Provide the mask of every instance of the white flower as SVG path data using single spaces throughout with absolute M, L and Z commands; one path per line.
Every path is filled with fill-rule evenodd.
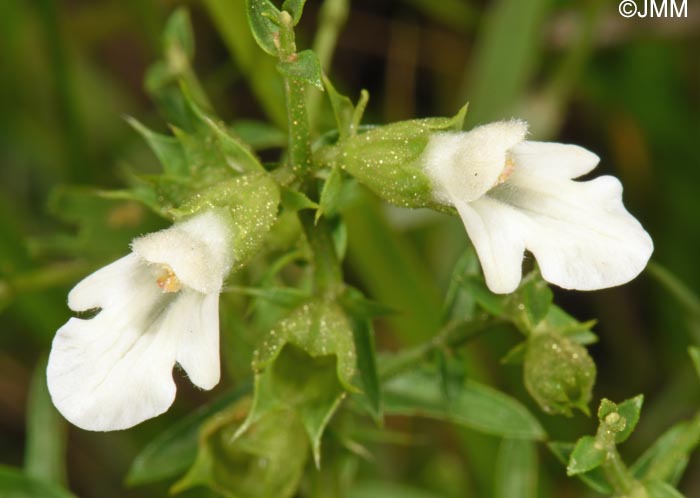
M 58 330 L 53 342 L 47 370 L 48 387 L 55 406 L 72 423 L 86 430 L 103 431 L 125 429 L 165 412 L 174 400 L 176 388 L 172 375 L 173 366 L 178 363 L 197 387 L 209 390 L 218 383 L 220 376 L 219 356 L 218 297 L 225 277 L 232 267 L 229 226 L 219 214 L 209 211 L 164 230 L 135 239 L 130 254 L 100 269 L 77 284 L 68 295 L 68 306 L 75 311 L 100 310 L 95 317 L 88 319 L 72 318 Z
M 516 289 L 521 278 L 524 250 L 530 250 L 537 260 L 542 274 L 547 281 L 567 289 L 590 290 L 620 285 L 636 277 L 644 268 L 653 250 L 651 238 L 634 217 L 627 212 L 622 203 L 622 186 L 615 177 L 602 176 L 589 181 L 573 181 L 594 169 L 599 161 L 598 156 L 580 146 L 556 143 L 525 141 L 527 124 L 514 120 L 489 124 L 462 133 L 439 133 L 432 136 L 422 158 L 425 171 L 433 183 L 436 200 L 457 209 L 478 254 L 489 289 L 496 293 L 509 293 Z

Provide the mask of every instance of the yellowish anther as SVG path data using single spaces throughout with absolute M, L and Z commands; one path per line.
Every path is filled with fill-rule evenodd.
M 510 156 L 507 156 L 504 167 L 502 171 L 497 180 L 497 184 L 501 184 L 505 182 L 511 175 L 515 168 L 515 164 L 513 160 Z
M 162 265 L 162 269 L 160 275 L 157 279 L 156 282 L 159 288 L 165 293 L 175 293 L 181 290 L 182 285 L 175 273 L 170 266 L 166 265 Z

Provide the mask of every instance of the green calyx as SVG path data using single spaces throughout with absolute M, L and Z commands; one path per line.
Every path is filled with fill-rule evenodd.
M 528 341 L 524 363 L 524 379 L 527 390 L 545 412 L 552 414 L 572 415 L 572 409 L 576 408 L 587 414 L 589 403 L 592 397 L 592 389 L 595 382 L 596 372 L 595 364 L 584 347 L 563 335 L 552 333 L 533 334 Z
M 278 206 L 280 201 L 280 189 L 268 173 L 252 173 L 246 175 L 236 176 L 197 192 L 186 202 L 172 212 L 176 219 L 211 209 L 226 215 L 224 218 L 229 226 L 232 239 L 231 243 L 234 253 L 234 270 L 243 266 L 258 250 L 277 219 Z
M 345 137 L 336 145 L 319 151 L 316 158 L 330 166 L 340 165 L 346 171 L 381 197 L 393 204 L 410 208 L 427 207 L 445 210 L 434 198 L 431 180 L 423 173 L 422 155 L 433 133 L 461 129 L 466 110 L 466 105 L 453 118 L 430 118 L 404 121 L 372 128 L 362 133 Z

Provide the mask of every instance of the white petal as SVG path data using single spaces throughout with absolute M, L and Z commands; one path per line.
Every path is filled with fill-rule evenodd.
M 432 135 L 423 155 L 423 167 L 426 174 L 432 181 L 436 200 L 448 204 L 454 197 L 469 202 L 477 199 L 496 184 L 506 165 L 508 150 L 523 140 L 527 132 L 527 125 L 524 121 L 512 120 L 493 123 L 477 127 L 467 132 L 451 133 L 437 133 Z
M 572 179 L 577 178 L 593 170 L 601 159 L 592 152 L 577 145 L 546 142 L 525 141 L 510 148 L 515 165 L 512 175 L 521 176 L 537 174 L 549 178 L 555 177 Z
M 230 246 L 231 232 L 223 216 L 210 210 L 166 229 L 135 239 L 132 243 L 132 250 L 148 262 L 156 264 L 166 264 L 171 267 L 179 280 L 187 286 L 206 294 L 219 292 L 225 277 L 230 270 L 233 259 L 232 250 Z
M 496 262 L 499 257 L 499 244 L 511 243 L 519 250 L 523 246 L 533 253 L 546 280 L 566 289 L 591 290 L 605 288 L 623 284 L 636 277 L 644 268 L 653 250 L 653 243 L 638 221 L 626 211 L 622 203 L 622 188 L 618 180 L 608 175 L 588 182 L 576 182 L 559 178 L 527 177 L 512 178 L 505 184 L 494 189 L 484 198 L 471 205 L 480 217 L 488 240 L 492 242 L 490 249 L 491 258 Z M 490 288 L 496 292 L 503 292 L 502 288 L 491 287 L 488 273 L 494 271 L 492 262 L 483 266 Z M 507 267 L 512 266 L 512 258 L 504 261 Z M 485 243 L 474 240 L 477 249 Z M 472 220 L 466 219 L 464 225 L 475 224 Z
M 187 298 L 190 302 L 183 306 L 179 306 L 169 314 L 168 321 L 181 330 L 176 359 L 188 375 L 191 382 L 202 389 L 208 390 L 217 385 L 220 379 L 219 338 L 219 329 L 218 310 L 219 296 L 215 294 L 207 294 L 191 293 Z
M 165 412 L 173 402 L 175 393 L 172 371 L 183 342 L 181 338 L 192 331 L 189 327 L 193 322 L 183 317 L 198 316 L 201 323 L 207 310 L 211 312 L 211 301 L 204 307 L 205 296 L 189 289 L 174 293 L 162 293 L 154 283 L 149 270 L 136 274 L 131 283 L 131 293 L 116 307 L 103 309 L 97 316 L 89 320 L 71 318 L 57 333 L 52 345 L 47 372 L 48 387 L 54 404 L 69 421 L 83 429 L 101 431 L 125 429 Z M 217 329 L 218 317 L 215 313 L 213 320 L 206 324 L 205 349 L 210 350 L 212 329 Z M 183 344 L 191 348 L 193 338 Z M 215 357 L 218 370 L 218 351 Z
M 525 247 L 524 243 L 525 237 L 524 228 L 517 216 L 512 216 L 511 208 L 488 197 L 484 197 L 472 203 L 468 203 L 457 200 L 454 203 L 461 217 L 470 238 L 477 252 L 485 277 L 487 285 L 492 292 L 503 294 L 512 292 L 518 287 L 522 273 L 522 263 Z
M 130 254 L 96 271 L 79 282 L 70 292 L 68 296 L 68 306 L 75 311 L 84 311 L 108 306 L 116 299 L 129 294 L 128 286 L 136 273 L 143 270 L 139 257 L 134 254 Z

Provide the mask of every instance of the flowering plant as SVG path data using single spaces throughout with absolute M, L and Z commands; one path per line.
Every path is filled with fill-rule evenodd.
M 128 122 L 162 167 L 158 174 L 131 173 L 125 189 L 94 192 L 68 190 L 57 194 L 58 203 L 79 200 L 119 206 L 106 221 L 87 223 L 83 207 L 75 218 L 84 237 L 98 239 L 136 212 L 140 222 L 101 255 L 104 265 L 79 266 L 66 301 L 73 314 L 54 334 L 41 386 L 63 419 L 82 431 L 123 431 L 170 412 L 177 420 L 141 451 L 130 466 L 126 482 L 133 487 L 167 480 L 171 494 L 236 498 L 414 496 L 403 488 L 394 493 L 362 476 L 362 465 L 373 466 L 380 458 L 375 442 L 417 445 L 414 427 L 395 422 L 405 418 L 436 421 L 441 430 L 465 430 L 497 439 L 494 497 L 535 497 L 539 444 L 563 463 L 560 469 L 599 493 L 620 498 L 678 498 L 677 483 L 700 437 L 699 417 L 675 425 L 629 466 L 617 448 L 634 433 L 645 398 L 640 394 L 617 403 L 595 393 L 598 368 L 587 348 L 598 340 L 593 321 L 581 322 L 558 305 L 563 290 L 594 291 L 625 285 L 644 272 L 655 248 L 649 233 L 623 202 L 623 185 L 614 175 L 592 175 L 601 158 L 579 145 L 535 140 L 526 121 L 508 116 L 492 122 L 464 124 L 470 115 L 466 105 L 454 115 L 369 124 L 365 115 L 369 94 L 364 90 L 356 103 L 338 91 L 328 73 L 337 30 L 328 19 L 348 13 L 345 0 L 325 0 L 319 45 L 302 51 L 296 37 L 306 0 L 246 0 L 229 20 L 225 1 L 209 2 L 230 37 L 246 37 L 249 53 L 238 61 L 245 70 L 274 82 L 274 91 L 257 95 L 272 117 L 272 123 L 236 127 L 219 118 L 194 69 L 194 37 L 188 10 L 176 9 L 164 29 L 162 57 L 148 69 L 145 87 L 163 115 L 168 131 L 158 132 L 130 117 Z M 399 224 L 379 222 L 360 243 L 357 234 L 368 220 L 382 220 L 395 209 L 415 222 L 415 212 L 457 221 L 449 235 L 462 241 L 459 256 L 440 251 L 450 274 L 441 299 L 420 289 L 419 275 L 430 265 L 418 257 L 403 265 L 401 250 L 390 251 Z M 495 381 L 491 358 L 478 359 L 473 348 L 481 340 L 503 341 L 508 347 L 500 362 L 517 372 L 517 384 Z M 571 420 L 574 416 L 594 419 L 595 435 L 568 432 L 551 420 Z M 351 260 L 359 250 L 381 262 L 360 279 Z M 202 407 L 180 418 L 182 392 L 209 399 Z M 395 279 L 394 292 L 409 297 L 395 300 L 382 286 Z M 392 329 L 407 331 L 394 343 Z M 81 247 L 81 258 L 99 260 Z M 700 366 L 700 352 L 692 348 L 691 355 Z

